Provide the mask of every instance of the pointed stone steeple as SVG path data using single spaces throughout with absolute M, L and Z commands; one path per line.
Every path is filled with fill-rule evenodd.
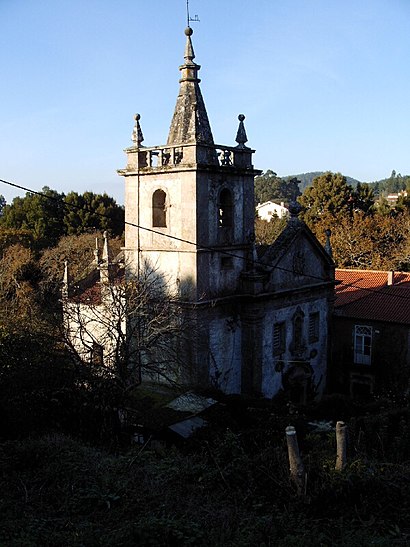
M 100 282 L 107 284 L 112 280 L 112 270 L 113 268 L 110 245 L 109 246 L 108 234 L 105 230 L 103 236 L 104 240 L 102 256 L 102 259 L 99 265 L 100 277 Z
M 180 88 L 174 113 L 170 128 L 167 144 L 171 145 L 187 143 L 193 143 L 213 145 L 214 141 L 203 98 L 200 90 L 199 83 L 198 72 L 200 68 L 193 60 L 195 57 L 191 39 L 193 32 L 192 28 L 186 27 L 185 32 L 187 38 L 184 57 L 185 63 L 179 67 L 181 73 Z

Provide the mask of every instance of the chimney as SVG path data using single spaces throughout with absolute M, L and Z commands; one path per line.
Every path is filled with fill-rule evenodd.
M 388 286 L 394 285 L 394 271 L 388 271 L 388 277 L 387 282 Z

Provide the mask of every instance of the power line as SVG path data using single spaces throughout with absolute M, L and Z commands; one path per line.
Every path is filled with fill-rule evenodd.
M 268 266 L 259 260 L 255 261 L 222 249 L 213 246 L 199 245 L 195 242 L 160 232 L 154 229 L 143 226 L 124 220 L 124 224 L 180 242 L 194 246 L 200 250 L 205 250 L 211 252 L 217 252 L 233 258 L 236 258 L 256 264 L 266 269 Z M 410 300 L 410 298 L 403 295 L 396 294 L 392 294 L 381 289 L 374 289 L 366 287 L 361 287 L 352 283 L 339 281 L 339 285 L 343 285 L 347 287 L 352 287 L 360 290 L 379 294 L 397 298 L 404 300 Z M 46 194 L 0 178 L 0 183 L 37 195 L 56 202 L 60 201 L 60 197 L 50 196 Z M 297 275 L 299 275 L 324 282 L 329 280 L 312 274 L 302 273 Z M 83 206 L 67 203 L 62 200 L 62 205 L 67 208 L 83 210 Z M 274 267 L 278 270 L 294 274 L 293 270 L 278 266 Z M 109 215 L 95 211 L 94 214 L 100 217 L 110 219 Z

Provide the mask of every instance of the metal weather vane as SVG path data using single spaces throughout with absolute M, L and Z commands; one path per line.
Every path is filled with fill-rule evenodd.
M 187 26 L 190 27 L 190 22 L 200 22 L 198 15 L 196 15 L 192 18 L 190 15 L 189 10 L 189 0 L 186 0 L 187 19 Z

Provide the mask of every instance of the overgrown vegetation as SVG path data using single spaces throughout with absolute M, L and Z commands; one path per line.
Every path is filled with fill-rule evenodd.
M 113 451 L 95 447 L 60 433 L 5 442 L 0 445 L 1 479 L 1 509 L 0 544 L 8 546 L 37 545 L 103 546 L 242 545 L 324 546 L 405 545 L 410 541 L 408 514 L 410 507 L 410 466 L 404 462 L 410 460 L 409 409 L 390 410 L 379 403 L 372 415 L 366 414 L 372 407 L 352 408 L 342 399 L 333 399 L 290 416 L 273 405 L 227 398 L 223 407 L 212 411 L 207 418 L 213 424 L 211 429 L 202 431 L 182 447 L 153 452 L 146 445 Z M 335 449 L 334 433 L 314 433 L 309 429 L 308 421 L 323 417 L 329 407 L 350 417 L 350 437 L 349 464 L 342 473 L 334 472 Z M 308 479 L 306 496 L 298 497 L 289 478 L 284 429 L 289 422 L 297 427 Z M 351 416 L 359 412 L 365 413 L 363 417 Z

